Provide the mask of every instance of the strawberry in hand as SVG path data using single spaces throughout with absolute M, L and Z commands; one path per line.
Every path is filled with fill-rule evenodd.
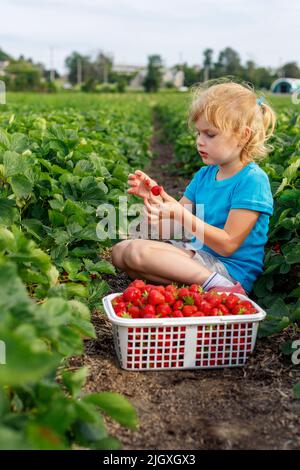
M 151 192 L 152 187 L 157 187 L 157 183 L 146 174 L 139 170 L 136 170 L 134 174 L 128 174 L 128 184 L 132 187 L 126 191 L 130 194 L 133 194 L 143 199 L 149 199 Z

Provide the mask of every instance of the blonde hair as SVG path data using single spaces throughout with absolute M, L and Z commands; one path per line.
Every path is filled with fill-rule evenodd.
M 255 160 L 261 160 L 272 150 L 272 146 L 266 144 L 267 140 L 273 135 L 276 123 L 276 114 L 270 105 L 265 101 L 265 97 L 260 94 L 263 99 L 261 105 L 257 101 L 258 97 L 249 83 L 237 83 L 226 79 L 212 80 L 192 87 L 193 96 L 189 109 L 189 115 L 188 122 L 191 129 L 202 114 L 206 121 L 222 132 L 241 138 L 246 127 L 251 128 L 251 134 L 241 151 L 241 161 L 245 163 Z

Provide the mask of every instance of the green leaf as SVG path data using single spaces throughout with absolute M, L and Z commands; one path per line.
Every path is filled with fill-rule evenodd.
M 300 166 L 300 159 L 298 159 L 298 160 L 288 166 L 285 170 L 283 174 L 284 177 L 286 177 L 289 183 L 298 176 L 298 170 Z
M 26 175 L 28 172 L 31 173 L 32 165 L 32 157 L 24 157 L 15 152 L 6 151 L 3 158 L 4 168 L 6 177 L 10 177 L 18 175 Z
M 299 399 L 300 399 L 300 380 L 293 388 L 294 398 Z
M 138 419 L 137 414 L 135 410 L 129 401 L 123 396 L 115 392 L 101 392 L 85 396 L 82 400 L 86 403 L 91 403 L 98 406 L 110 416 L 122 425 L 131 429 L 136 429 L 138 425 Z
M 65 386 L 73 398 L 77 398 L 79 395 L 86 381 L 88 374 L 88 369 L 87 367 L 83 367 L 74 372 L 66 371 L 65 370 L 62 374 L 62 379 Z
M 289 310 L 287 306 L 283 300 L 281 299 L 277 299 L 269 309 L 267 309 L 268 317 L 273 319 L 274 317 L 279 318 L 281 318 L 285 316 L 289 316 Z
M 11 186 L 14 193 L 18 198 L 27 198 L 30 194 L 32 192 L 33 186 L 26 176 L 22 175 L 16 175 L 11 178 Z
M 258 337 L 260 338 L 269 336 L 276 333 L 279 333 L 290 325 L 290 321 L 288 317 L 284 317 L 280 319 L 270 320 L 264 320 L 260 325 L 258 331 Z
M 27 427 L 26 432 L 28 437 L 28 441 L 29 441 L 33 449 L 38 450 L 62 450 L 67 448 L 61 438 L 51 427 L 36 423 L 29 423 Z
M 8 150 L 10 147 L 10 136 L 5 130 L 0 128 L 0 143 L 4 148 Z
M 20 450 L 29 449 L 28 444 L 26 444 L 25 437 L 23 433 L 19 431 L 17 431 L 6 426 L 0 425 L 0 450 Z
M 0 383 L 4 385 L 20 385 L 41 379 L 46 373 L 48 373 L 58 366 L 59 358 L 55 355 L 49 352 L 35 350 L 35 343 L 30 344 L 20 336 L 5 330 L 0 330 L 0 334 L 1 340 L 6 344 L 6 364 L 0 366 Z
M 15 221 L 19 220 L 19 216 L 15 201 L 6 199 L 7 198 L 3 199 L 0 198 L 0 224 L 10 227 Z
M 75 283 L 67 283 L 65 286 L 67 293 L 68 297 L 71 298 L 75 296 L 87 298 L 88 296 L 87 288 L 84 285 Z

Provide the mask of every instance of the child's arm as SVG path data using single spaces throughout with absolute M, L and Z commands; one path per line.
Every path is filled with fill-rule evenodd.
M 188 233 L 194 235 L 198 240 L 202 240 L 203 243 L 222 256 L 229 257 L 238 249 L 250 233 L 258 219 L 260 212 L 246 209 L 231 209 L 228 216 L 224 229 L 221 229 L 208 224 L 191 213 L 188 209 L 184 207 L 177 201 L 162 190 L 161 195 L 164 202 L 159 204 L 158 208 L 151 204 L 154 198 L 150 195 L 150 202 L 144 201 L 149 214 L 153 214 L 152 217 L 156 218 L 160 215 L 161 219 L 170 218 L 170 214 L 174 213 L 174 220 L 181 224 Z
M 174 218 L 176 217 L 172 217 L 168 219 L 160 218 L 158 222 L 159 230 L 159 239 L 164 239 L 168 238 L 173 239 L 175 236 L 182 237 L 182 225 Z M 184 195 L 178 202 L 181 206 L 186 207 L 187 210 L 193 212 L 193 203 L 187 198 Z
M 217 228 L 204 222 L 183 208 L 179 220 L 187 230 L 193 233 L 197 239 L 202 240 L 204 244 L 222 256 L 229 257 L 240 247 L 250 233 L 259 218 L 260 212 L 246 209 L 231 209 L 225 224 L 224 229 Z

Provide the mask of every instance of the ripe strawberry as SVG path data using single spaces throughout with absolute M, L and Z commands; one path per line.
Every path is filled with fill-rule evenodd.
M 219 308 L 215 307 L 213 307 L 210 312 L 209 315 L 212 316 L 219 316 L 220 314 L 221 313 L 222 316 L 222 313 L 220 311 Z
M 133 318 L 140 318 L 141 314 L 141 311 L 139 307 L 137 306 L 133 306 L 129 307 L 127 311 L 128 311 L 128 312 L 132 317 Z
M 165 286 L 161 285 L 156 285 L 158 286 L 154 286 L 155 290 L 159 291 L 160 292 L 164 295 L 165 293 Z
M 192 292 L 197 293 L 201 293 L 203 292 L 203 288 L 197 284 L 192 284 L 191 286 L 190 284 L 189 291 Z
M 171 307 L 168 304 L 164 303 L 165 304 L 161 304 L 157 305 L 156 310 L 156 312 L 157 316 L 162 317 L 166 317 L 170 315 L 171 315 L 172 311 Z
M 184 317 L 183 313 L 181 312 L 183 311 L 176 309 L 178 310 L 173 310 L 172 317 Z
M 281 253 L 281 247 L 279 243 L 277 243 L 273 246 L 273 250 L 277 253 Z
M 155 317 L 156 310 L 155 312 L 155 307 L 152 305 L 148 304 L 143 307 L 142 306 L 141 313 L 141 314 L 144 318 L 145 316 L 146 315 L 154 315 Z
M 190 316 L 194 313 L 195 313 L 194 306 L 187 305 L 183 307 L 182 312 L 185 317 L 189 317 Z M 197 307 L 195 307 L 196 309 L 197 312 Z
M 157 290 L 155 289 L 154 289 L 150 291 L 148 298 L 148 303 L 151 305 L 156 305 L 161 304 L 165 302 L 165 298 L 163 294 Z
M 210 313 L 212 309 L 212 305 L 208 302 L 205 300 L 204 300 L 200 303 L 199 308 L 203 313 L 208 314 Z
M 181 300 L 177 300 L 173 305 L 173 310 L 181 310 L 183 308 L 184 304 L 185 303 Z
M 244 313 L 247 309 L 246 308 L 242 306 L 239 303 L 237 304 L 232 308 L 231 313 L 231 314 L 235 315 L 239 315 L 244 314 Z
M 253 307 L 252 303 L 249 301 L 245 300 L 241 300 L 240 303 L 241 306 L 246 308 L 247 309 L 252 309 Z
M 216 293 L 210 292 L 205 295 L 205 300 L 211 304 L 213 308 L 214 307 L 218 307 L 221 304 L 222 300 L 220 296 Z
M 156 185 L 152 187 L 151 190 L 152 194 L 156 196 L 158 196 L 160 193 L 162 189 L 162 187 L 158 185 Z
M 164 297 L 165 295 L 165 301 L 171 305 L 173 305 L 175 303 L 176 299 L 175 295 L 171 292 L 169 291 L 165 291 Z
M 156 318 L 156 315 L 154 314 L 147 313 L 142 317 L 145 318 Z
M 157 286 L 155 286 L 151 284 L 147 284 L 145 287 L 145 291 L 147 291 L 149 293 L 152 289 L 156 287 Z
M 123 302 L 123 294 L 120 295 L 115 297 L 112 301 L 112 305 L 114 306 L 114 305 L 119 303 L 122 302 Z
M 230 293 L 225 302 L 226 307 L 230 310 L 238 303 L 240 299 L 235 295 Z
M 178 296 L 181 300 L 182 299 L 185 297 L 189 296 L 189 292 L 188 288 L 181 288 L 179 289 L 178 290 Z
M 165 292 L 166 291 L 174 293 L 177 291 L 177 286 L 174 284 L 169 284 L 171 285 L 167 285 L 165 288 Z
M 199 293 L 193 293 L 192 295 L 194 300 L 194 304 L 199 307 L 201 302 L 202 302 L 203 298 L 201 294 Z
M 229 313 L 229 309 L 225 306 L 227 305 L 221 304 L 218 307 L 219 311 L 221 311 L 223 315 L 228 315 Z
M 137 279 L 135 279 L 130 285 L 130 287 L 134 287 L 142 291 L 144 291 L 144 290 L 146 286 L 145 282 L 141 280 Z
M 125 301 L 133 302 L 140 299 L 142 294 L 140 290 L 134 287 L 129 287 L 124 291 L 123 296 L 123 297 Z
M 112 307 L 114 307 L 114 309 L 115 313 L 119 313 L 121 311 L 125 311 L 126 307 L 126 306 L 125 302 L 120 302 Z

